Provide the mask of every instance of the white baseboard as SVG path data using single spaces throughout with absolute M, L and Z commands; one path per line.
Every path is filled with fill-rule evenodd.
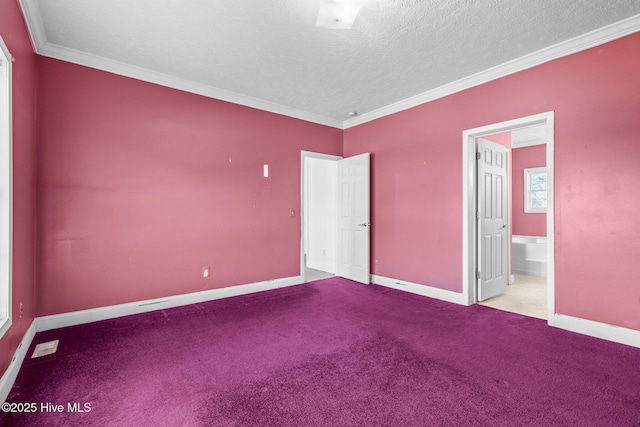
M 470 305 L 463 294 L 430 286 L 384 277 L 385 276 L 371 275 L 372 283 L 383 286 L 420 295 L 462 305 Z
M 292 277 L 277 279 L 254 283 L 173 296 L 151 300 L 141 301 L 60 314 L 40 317 L 36 318 L 29 327 L 16 351 L 11 363 L 0 380 L 0 401 L 4 402 L 9 394 L 24 360 L 27 352 L 36 333 L 53 329 L 87 323 L 157 310 L 175 307 L 264 291 L 301 284 L 302 276 L 292 276 Z
M 0 401 L 4 403 L 6 400 L 9 394 L 24 360 L 27 352 L 36 333 L 36 321 L 34 320 L 26 332 L 16 350 L 9 366 L 0 380 Z
M 301 276 L 291 277 L 198 292 L 153 300 L 142 301 L 36 318 L 26 332 L 14 355 L 9 366 L 0 380 L 0 401 L 4 402 L 8 396 L 36 332 L 114 318 L 168 308 L 247 294 L 300 284 L 302 280 Z M 548 321 L 548 325 L 582 334 L 640 348 L 640 331 L 560 314 L 556 314 Z M 468 305 L 462 294 L 442 289 L 410 282 L 397 280 L 372 274 L 372 283 L 383 286 L 445 301 L 462 305 Z
M 36 331 L 38 332 L 65 327 L 136 314 L 157 310 L 175 307 L 225 298 L 301 284 L 303 279 L 300 275 L 291 277 L 271 280 L 249 284 L 232 286 L 228 287 L 172 296 L 151 300 L 141 301 L 110 306 L 40 317 L 36 318 Z
M 554 314 L 553 318 L 548 321 L 549 325 L 570 331 L 610 341 L 640 348 L 640 331 L 589 320 L 560 314 Z
M 543 277 L 547 277 L 547 268 L 545 262 L 544 265 L 540 266 L 529 265 L 529 267 L 521 268 L 517 268 L 515 267 L 512 269 L 514 273 L 531 276 Z
M 640 348 L 640 331 L 584 319 L 560 314 L 556 314 L 547 322 L 551 326 L 585 335 Z M 462 294 L 450 291 L 405 281 L 401 281 L 381 276 L 372 275 L 372 283 L 391 288 L 462 305 L 469 305 L 467 301 L 463 298 Z

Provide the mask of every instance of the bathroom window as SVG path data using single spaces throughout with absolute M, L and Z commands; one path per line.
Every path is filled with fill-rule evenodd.
M 11 56 L 0 36 L 0 336 L 1 338 L 11 325 L 11 235 L 12 231 L 11 214 L 12 192 L 12 174 L 11 170 L 12 164 L 11 150 L 12 146 L 11 121 Z
M 547 189 L 547 171 L 546 167 L 539 167 L 533 168 L 524 169 L 525 195 L 525 204 L 524 208 L 526 213 L 546 213 L 548 196 Z

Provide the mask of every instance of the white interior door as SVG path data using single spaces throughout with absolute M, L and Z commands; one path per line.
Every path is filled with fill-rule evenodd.
M 360 155 L 343 159 L 338 161 L 338 206 L 337 275 L 366 284 L 370 284 L 370 156 L 368 152 Z
M 494 296 L 505 292 L 509 278 L 509 239 L 508 216 L 508 157 L 506 147 L 483 139 L 479 139 L 478 146 L 478 208 L 478 273 L 477 278 L 478 301 L 482 301 Z

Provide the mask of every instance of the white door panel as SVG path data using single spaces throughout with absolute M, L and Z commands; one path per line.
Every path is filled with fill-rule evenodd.
M 507 150 L 504 146 L 479 138 L 478 147 L 478 196 L 478 261 L 479 277 L 477 281 L 478 293 L 478 301 L 482 301 L 505 292 L 509 278 L 508 265 L 509 250 L 508 203 L 508 179 Z
M 338 161 L 338 184 L 339 216 L 338 220 L 339 232 L 338 258 L 337 275 L 366 284 L 370 284 L 370 171 L 370 156 L 368 152 L 360 155 L 344 159 Z

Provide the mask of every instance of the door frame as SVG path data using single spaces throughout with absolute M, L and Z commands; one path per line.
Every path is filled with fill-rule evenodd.
M 469 305 L 477 303 L 477 282 L 476 278 L 477 264 L 477 230 L 476 211 L 477 173 L 475 142 L 476 138 L 498 133 L 510 131 L 527 126 L 545 124 L 547 129 L 546 142 L 546 161 L 548 185 L 548 200 L 546 217 L 547 247 L 547 321 L 551 325 L 555 314 L 555 255 L 554 222 L 555 215 L 554 208 L 554 186 L 555 182 L 554 165 L 554 110 L 538 114 L 475 128 L 463 131 L 462 139 L 463 161 L 462 169 L 463 187 L 462 215 L 463 221 L 462 246 L 463 250 L 462 263 L 462 288 L 463 298 Z
M 300 228 L 300 275 L 303 283 L 307 282 L 305 275 L 306 266 L 304 249 L 305 250 L 307 237 L 305 230 L 306 221 L 305 223 L 306 213 L 305 198 L 306 194 L 305 183 L 305 158 L 313 158 L 334 161 L 340 160 L 344 157 L 340 156 L 327 154 L 307 151 L 301 150 L 301 163 L 300 188 L 301 200 L 299 213 L 301 230 Z

